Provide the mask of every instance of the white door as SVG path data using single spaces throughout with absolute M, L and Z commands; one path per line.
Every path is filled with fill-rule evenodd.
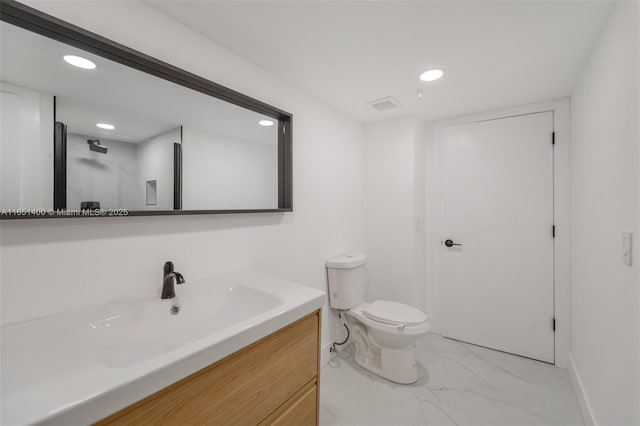
M 554 363 L 554 342 L 553 319 L 554 315 L 553 236 L 553 148 L 552 144 L 553 120 L 552 111 L 444 127 L 441 132 L 440 187 L 441 213 L 440 280 L 442 303 L 443 334 L 447 337 L 547 362 Z M 446 240 L 458 244 L 447 248 Z

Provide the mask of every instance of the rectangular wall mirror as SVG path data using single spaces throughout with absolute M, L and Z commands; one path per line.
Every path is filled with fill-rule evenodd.
M 0 207 L 2 218 L 182 214 L 292 211 L 291 140 L 291 114 L 273 107 L 15 2 L 3 2 L 0 11 L 0 185 Z

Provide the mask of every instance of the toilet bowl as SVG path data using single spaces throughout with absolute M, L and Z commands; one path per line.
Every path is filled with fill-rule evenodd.
M 429 331 L 428 318 L 422 311 L 401 303 L 384 300 L 378 300 L 368 303 L 364 301 L 364 293 L 366 286 L 366 255 L 357 253 L 353 253 L 327 260 L 329 280 L 330 306 L 341 311 L 345 314 L 355 348 L 354 359 L 358 365 L 386 379 L 403 384 L 413 383 L 419 379 L 415 354 L 415 342 Z

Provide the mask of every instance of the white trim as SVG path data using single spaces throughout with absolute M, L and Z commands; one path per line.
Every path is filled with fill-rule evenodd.
M 585 426 L 596 426 L 597 424 L 590 405 L 581 380 L 580 375 L 575 365 L 571 352 L 568 357 L 569 359 L 569 370 L 571 379 L 581 413 Z
M 440 184 L 439 180 L 440 172 L 438 158 L 440 154 L 440 129 L 449 125 L 473 122 L 546 111 L 554 111 L 555 150 L 554 155 L 554 219 L 556 230 L 554 265 L 555 285 L 554 292 L 556 325 L 555 342 L 555 365 L 567 369 L 570 344 L 570 192 L 570 143 L 571 139 L 570 106 L 570 97 L 555 100 L 444 120 L 433 123 L 433 146 L 431 158 L 427 158 L 427 167 L 431 168 L 431 173 L 427 178 L 427 189 L 426 206 L 431 210 L 429 227 L 431 232 L 426 232 L 426 245 L 432 261 L 433 271 L 431 294 L 428 294 L 427 306 L 431 307 L 433 317 L 432 330 L 442 334 L 440 283 L 439 236 L 439 226 L 441 202 L 439 191 Z

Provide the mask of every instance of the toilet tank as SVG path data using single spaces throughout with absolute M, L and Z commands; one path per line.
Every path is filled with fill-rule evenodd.
M 367 258 L 366 255 L 359 253 L 350 253 L 326 261 L 326 265 L 328 272 L 329 296 L 330 306 L 335 309 L 350 309 L 364 302 L 365 296 L 367 277 L 366 262 Z

